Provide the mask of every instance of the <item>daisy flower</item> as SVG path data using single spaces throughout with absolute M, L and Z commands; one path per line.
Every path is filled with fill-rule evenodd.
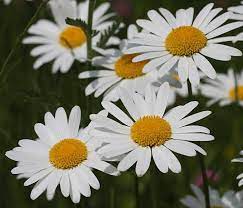
M 243 26 L 243 22 L 234 22 L 226 24 L 224 23 L 231 17 L 231 12 L 224 13 L 216 17 L 222 9 L 220 8 L 213 9 L 214 4 L 212 3 L 206 5 L 194 19 L 194 8 L 184 9 L 177 10 L 175 18 L 168 10 L 160 7 L 159 12 L 151 9 L 148 13 L 149 20 L 137 20 L 137 24 L 149 33 L 141 33 L 138 38 L 136 38 L 130 42 L 140 45 L 131 48 L 126 51 L 127 54 L 139 53 L 140 55 L 133 59 L 134 62 L 143 61 L 149 59 L 148 63 L 145 66 L 143 71 L 147 72 L 158 68 L 159 74 L 161 77 L 177 65 L 179 77 L 183 83 L 189 79 L 193 85 L 198 85 L 200 80 L 198 68 L 210 78 L 215 79 L 217 73 L 206 57 L 212 58 L 218 60 L 225 61 L 229 61 L 232 56 L 240 56 L 243 54 L 238 49 L 222 44 L 225 42 L 234 40 L 234 36 L 220 36 L 239 27 Z
M 213 208 L 241 208 L 242 206 L 242 194 L 241 192 L 237 192 L 237 193 L 231 190 L 224 193 L 225 194 L 221 197 L 218 191 L 210 188 L 209 190 L 210 200 L 210 206 Z M 197 186 L 193 185 L 191 185 L 191 188 L 196 197 L 189 195 L 184 198 L 181 200 L 182 204 L 189 208 L 204 208 L 206 207 L 205 202 L 205 198 L 204 194 Z
M 79 79 L 97 78 L 89 84 L 85 89 L 85 93 L 87 96 L 93 93 L 95 97 L 98 97 L 104 93 L 104 100 L 109 100 L 116 101 L 119 99 L 117 91 L 118 88 L 121 87 L 144 94 L 144 90 L 146 86 L 152 82 L 157 79 L 157 72 L 155 71 L 143 73 L 143 68 L 147 63 L 149 61 L 144 61 L 133 63 L 132 60 L 138 54 L 124 54 L 124 52 L 127 48 L 127 39 L 124 39 L 120 45 L 120 49 L 109 49 L 105 50 L 99 49 L 98 51 L 102 56 L 95 57 L 93 60 L 93 64 L 97 66 L 101 66 L 105 68 L 105 69 L 94 70 L 90 71 L 86 71 L 79 74 Z M 131 25 L 128 30 L 127 36 L 129 40 L 130 39 L 135 36 L 139 33 L 135 25 Z
M 6 5 L 10 4 L 12 0 L 3 0 L 3 3 Z
M 12 1 L 13 0 L 3 0 L 3 2 L 5 5 L 9 5 Z M 33 1 L 31 0 L 25 0 L 28 1 Z
M 241 1 L 241 5 L 232 7 L 230 7 L 229 6 L 228 11 L 234 12 L 233 13 L 231 17 L 231 19 L 236 20 L 241 20 L 242 22 L 243 18 L 243 1 Z M 233 42 L 242 41 L 243 41 L 243 33 L 239 33 L 241 34 L 238 34 L 235 38 Z
M 44 19 L 37 22 L 37 23 L 30 27 L 29 32 L 30 36 L 23 40 L 23 44 L 35 44 L 39 45 L 31 51 L 31 56 L 38 57 L 33 67 L 36 69 L 49 62 L 54 61 L 52 68 L 53 73 L 60 71 L 63 73 L 67 72 L 71 67 L 75 59 L 82 61 L 86 61 L 87 57 L 87 38 L 85 32 L 81 28 L 68 25 L 64 22 L 67 17 L 75 19 L 78 18 L 87 22 L 88 5 L 89 1 L 78 3 L 74 0 L 53 0 L 49 3 L 55 22 Z M 110 19 L 115 13 L 106 13 L 110 7 L 110 3 L 104 3 L 94 10 L 93 21 L 93 29 L 102 32 L 114 23 Z M 94 47 L 100 39 L 100 34 L 99 34 L 92 38 L 92 43 Z
M 239 175 L 238 175 L 237 179 L 239 180 L 238 186 L 242 186 L 243 184 L 243 173 Z M 243 162 L 243 158 L 235 158 L 237 159 L 233 159 L 232 162 Z M 243 151 L 242 152 L 241 150 L 240 155 L 243 156 Z
M 31 199 L 34 200 L 37 198 L 46 190 L 48 200 L 51 200 L 54 196 L 57 187 L 60 183 L 61 193 L 66 197 L 70 196 L 74 203 L 79 203 L 81 195 L 88 197 L 91 195 L 91 187 L 97 190 L 101 187 L 98 180 L 92 171 L 93 168 L 111 175 L 117 175 L 118 171 L 112 166 L 106 162 L 102 161 L 95 151 L 100 146 L 100 142 L 96 139 L 92 138 L 88 133 L 90 128 L 94 128 L 94 124 L 92 122 L 87 128 L 79 130 L 81 115 L 81 109 L 76 105 L 71 112 L 68 119 L 64 108 L 58 108 L 54 117 L 50 112 L 46 113 L 44 119 L 46 124 L 37 123 L 34 128 L 38 138 L 37 140 L 24 139 L 19 141 L 19 146 L 10 151 L 6 152 L 6 156 L 11 159 L 18 162 L 17 166 L 11 170 L 12 174 L 20 174 L 22 178 L 29 178 L 25 181 L 24 186 L 35 185 L 31 192 Z
M 239 74 L 237 76 L 237 89 L 235 86 L 235 80 L 234 73 L 232 69 L 228 69 L 228 74 L 218 74 L 218 76 L 216 80 L 212 80 L 208 79 L 206 80 L 206 84 L 203 84 L 200 86 L 202 95 L 211 99 L 208 103 L 209 106 L 215 104 L 213 103 L 219 102 L 219 105 L 222 106 L 229 105 L 236 101 L 236 97 L 238 100 L 240 105 L 243 106 L 243 71 Z
M 241 5 L 230 7 L 229 6 L 228 11 L 233 12 L 232 17 L 231 15 L 231 19 L 238 20 L 243 20 L 243 1 L 239 2 L 241 3 Z
M 105 138 L 104 140 L 107 144 L 99 149 L 98 153 L 106 158 L 115 157 L 120 155 L 124 155 L 118 166 L 118 170 L 123 171 L 127 170 L 136 163 L 136 173 L 139 177 L 144 175 L 148 169 L 152 158 L 159 170 L 163 173 L 167 173 L 169 169 L 175 173 L 181 172 L 181 165 L 173 152 L 188 156 L 195 156 L 198 152 L 206 156 L 206 152 L 192 141 L 210 141 L 214 139 L 210 134 L 209 129 L 201 126 L 191 124 L 204 118 L 211 114 L 209 110 L 187 116 L 199 103 L 194 101 L 182 106 L 176 107 L 165 113 L 168 100 L 169 84 L 165 83 L 160 88 L 157 95 L 153 87 L 146 86 L 145 96 L 138 93 L 134 93 L 121 88 L 118 93 L 126 111 L 123 111 L 114 104 L 108 101 L 103 101 L 102 105 L 112 116 L 116 118 L 119 122 L 107 117 L 102 116 L 98 116 L 91 118 L 102 127 L 90 129 L 90 134 L 98 138 Z
M 160 86 L 166 82 L 168 82 L 170 85 L 171 86 L 168 99 L 168 103 L 169 105 L 173 105 L 176 101 L 176 99 L 178 95 L 181 97 L 185 98 L 189 96 L 189 94 L 188 83 L 186 82 L 183 83 L 181 82 L 177 72 L 173 70 L 168 74 L 167 74 L 162 77 L 158 77 L 158 78 L 154 83 L 153 81 L 153 86 L 155 86 L 158 90 Z M 194 96 L 198 94 L 199 89 L 197 86 L 193 86 L 192 84 L 192 93 Z

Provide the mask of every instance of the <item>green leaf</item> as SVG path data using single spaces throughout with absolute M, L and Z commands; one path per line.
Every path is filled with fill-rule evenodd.
M 113 36 L 119 29 L 121 23 L 121 19 L 119 17 L 108 29 L 103 32 L 102 32 L 100 40 L 97 45 L 97 46 L 101 48 L 105 48 L 106 46 L 106 44 L 111 36 Z

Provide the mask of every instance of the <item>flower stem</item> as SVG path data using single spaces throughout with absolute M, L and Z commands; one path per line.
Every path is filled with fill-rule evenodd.
M 36 19 L 41 11 L 46 5 L 49 1 L 50 0 L 43 0 L 40 4 L 36 11 L 26 26 L 23 31 L 16 39 L 14 45 L 4 62 L 1 69 L 0 74 L 0 83 L 5 81 L 3 80 L 6 80 L 5 74 L 7 77 L 8 70 L 7 66 L 13 55 L 20 45 L 23 38 L 26 34 L 28 30 L 33 23 Z
M 139 208 L 140 208 L 139 192 L 139 180 L 136 174 L 134 175 L 135 179 L 135 192 L 136 206 L 134 207 Z
M 203 155 L 199 154 L 199 161 L 202 175 L 203 183 L 203 189 L 205 197 L 206 207 L 206 208 L 210 208 L 210 203 L 209 192 L 208 181 L 206 173 L 205 163 L 204 160 Z
M 203 157 L 204 156 L 200 154 L 198 155 L 200 167 L 203 181 L 203 189 L 205 197 L 205 200 L 206 208 L 210 208 L 210 204 L 209 191 L 208 182 L 206 172 L 205 162 Z M 188 96 L 191 101 L 193 98 L 192 87 L 190 82 L 188 80 Z M 200 146 L 200 143 L 199 144 Z
M 115 208 L 115 190 L 113 186 L 113 184 L 110 188 L 110 208 Z
M 87 38 L 87 59 L 90 60 L 92 59 L 92 43 L 93 27 L 92 29 L 93 21 L 93 14 L 96 2 L 96 0 L 89 0 L 88 15 L 88 34 L 89 34 Z

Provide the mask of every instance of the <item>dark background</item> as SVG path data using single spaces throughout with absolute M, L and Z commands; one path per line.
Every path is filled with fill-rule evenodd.
M 82 109 L 83 125 L 87 124 L 87 100 L 84 95 L 84 88 L 87 82 L 76 79 L 78 74 L 87 67 L 78 63 L 66 74 L 51 74 L 51 64 L 45 65 L 36 72 L 32 67 L 34 59 L 29 54 L 32 46 L 21 46 L 15 53 L 8 66 L 9 73 L 5 85 L 0 87 L 0 208 L 44 208 L 52 207 L 65 208 L 69 207 L 102 208 L 133 208 L 135 203 L 134 180 L 133 171 L 125 173 L 118 177 L 112 177 L 96 172 L 101 184 L 101 188 L 98 192 L 93 190 L 91 198 L 86 199 L 82 197 L 80 205 L 74 205 L 69 198 L 65 199 L 58 190 L 53 201 L 48 202 L 44 194 L 35 201 L 31 201 L 29 196 L 32 187 L 23 187 L 23 180 L 18 180 L 9 172 L 16 164 L 5 157 L 5 152 L 16 146 L 18 141 L 23 138 L 36 138 L 33 127 L 36 122 L 43 122 L 44 113 L 48 111 L 54 112 L 58 106 L 62 106 L 69 112 L 73 105 L 79 105 Z M 216 182 L 209 181 L 211 186 L 218 189 L 222 192 L 231 189 L 239 190 L 237 186 L 236 175 L 243 171 L 239 164 L 231 164 L 231 159 L 237 156 L 243 145 L 243 109 L 235 105 L 223 108 L 216 105 L 210 108 L 214 113 L 201 123 L 210 129 L 217 140 L 203 145 L 208 154 L 206 161 L 207 167 L 213 170 L 219 174 L 220 180 Z M 190 158 L 177 155 L 182 165 L 182 174 L 161 174 L 153 165 L 145 176 L 139 179 L 139 187 L 141 207 L 164 208 L 172 208 L 183 207 L 178 200 L 184 196 L 191 193 L 189 184 L 194 182 L 196 177 L 199 173 L 198 157 Z M 12 2 L 9 6 L 0 5 L 0 66 L 2 66 L 16 39 L 35 12 L 41 1 L 28 2 L 20 0 Z M 113 0 L 112 4 L 113 8 L 123 19 L 126 24 L 135 23 L 136 19 L 146 17 L 147 10 L 164 7 L 173 12 L 180 8 L 186 8 L 193 6 L 197 12 L 210 1 L 204 0 L 197 1 L 181 0 Z M 225 73 L 229 67 L 234 66 L 236 70 L 241 70 L 242 59 L 241 57 L 229 62 L 218 62 L 211 60 L 218 73 Z M 239 4 L 239 1 L 225 0 L 214 1 L 217 7 L 226 7 Z M 92 112 L 96 113 L 101 109 L 100 100 L 90 96 L 89 100 L 92 104 Z M 199 96 L 195 99 L 200 101 L 200 106 L 197 110 L 209 109 L 205 107 L 206 99 Z M 46 9 L 41 12 L 39 18 L 51 18 L 50 10 Z M 188 102 L 188 99 L 178 98 L 178 104 Z M 125 37 L 126 30 L 120 32 L 121 37 Z M 243 49 L 242 45 L 238 43 L 237 47 Z M 105 1 L 96 1 L 100 4 Z

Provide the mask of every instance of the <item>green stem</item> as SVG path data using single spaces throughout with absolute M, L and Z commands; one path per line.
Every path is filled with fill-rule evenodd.
M 110 208 L 115 208 L 115 190 L 113 186 L 113 184 L 110 188 Z
M 136 174 L 135 174 L 134 178 L 135 176 L 135 194 L 136 204 L 136 208 L 140 208 L 139 192 L 139 180 Z
M 5 79 L 7 78 L 3 79 L 6 73 L 7 75 L 8 70 L 7 66 L 13 55 L 20 45 L 23 38 L 26 34 L 31 25 L 32 25 L 37 18 L 39 14 L 41 11 L 49 1 L 50 0 L 43 0 L 42 2 L 37 9 L 35 13 L 30 20 L 26 26 L 23 31 L 17 38 L 12 49 L 11 50 L 3 64 L 3 65 L 0 72 L 0 82 L 2 82 L 2 80 L 7 80 Z
M 89 0 L 88 17 L 88 29 L 87 46 L 87 59 L 90 60 L 92 59 L 92 39 L 93 27 L 92 29 L 93 21 L 93 14 L 95 6 L 96 0 Z
M 209 191 L 208 181 L 206 173 L 205 161 L 204 160 L 203 155 L 200 154 L 198 155 L 200 166 L 203 182 L 203 189 L 205 197 L 205 200 L 206 208 L 210 208 L 210 204 Z M 191 101 L 193 98 L 192 87 L 190 82 L 188 80 L 188 96 Z M 199 144 L 200 146 L 200 143 Z
M 199 154 L 199 161 L 202 175 L 203 181 L 203 189 L 205 197 L 206 207 L 206 208 L 210 208 L 210 201 L 209 192 L 208 181 L 206 173 L 205 163 L 204 160 L 203 155 Z
M 92 63 L 91 63 L 93 56 L 92 43 L 93 27 L 92 29 L 93 21 L 93 13 L 95 8 L 96 0 L 89 0 L 88 13 L 88 23 L 87 21 L 88 26 L 87 31 L 88 29 L 87 42 L 87 62 L 88 70 L 92 70 L 91 67 L 92 67 Z M 92 102 L 92 98 L 90 97 L 86 97 L 86 104 L 87 120 L 87 124 L 89 120 L 89 115 L 91 114 L 92 110 L 92 106 L 93 106 Z M 87 83 L 88 85 L 88 80 Z

